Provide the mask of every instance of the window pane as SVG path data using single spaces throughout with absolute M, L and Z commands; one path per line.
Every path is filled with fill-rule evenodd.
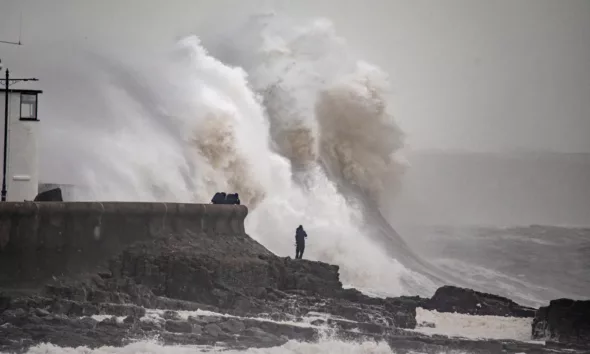
M 36 95 L 26 94 L 21 94 L 21 118 L 30 119 L 36 119 L 36 111 L 37 97 Z
M 30 104 L 24 104 L 22 108 L 22 117 L 25 118 L 35 118 L 34 111 L 34 105 Z
M 30 103 L 34 104 L 36 101 L 36 95 L 26 94 L 22 94 L 21 97 L 21 102 L 24 103 Z

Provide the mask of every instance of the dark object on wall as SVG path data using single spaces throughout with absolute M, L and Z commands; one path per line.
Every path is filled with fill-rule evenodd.
M 35 197 L 34 201 L 63 201 L 62 192 L 60 188 L 55 188 L 40 193 Z
M 238 193 L 234 193 L 236 194 L 228 194 L 225 201 L 225 204 L 240 205 L 240 201 Z
M 217 192 L 214 196 L 211 201 L 212 204 L 225 204 L 226 197 L 226 193 L 222 192 Z

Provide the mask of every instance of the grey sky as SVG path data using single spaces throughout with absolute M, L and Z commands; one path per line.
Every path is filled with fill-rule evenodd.
M 109 55 L 143 55 L 143 48 L 151 47 L 156 50 L 181 35 L 222 28 L 249 11 L 271 7 L 303 17 L 324 16 L 333 20 L 339 33 L 346 37 L 362 58 L 380 65 L 391 74 L 394 93 L 392 98 L 393 110 L 407 135 L 411 146 L 418 149 L 455 149 L 485 151 L 528 149 L 580 152 L 590 152 L 590 0 L 447 0 L 443 1 L 405 0 L 348 1 L 344 0 L 253 1 L 139 0 L 0 0 L 0 40 L 13 40 L 18 37 L 20 12 L 23 11 L 23 47 L 14 47 L 0 44 L 0 58 L 18 75 L 36 76 L 42 80 L 39 85 L 46 93 L 43 99 L 57 101 L 60 95 L 52 95 L 50 91 L 65 89 L 64 80 L 76 80 L 76 74 L 61 78 L 49 73 L 52 60 L 75 60 L 78 48 L 105 49 Z M 60 112 L 59 105 L 66 102 L 46 102 L 42 115 L 46 122 Z

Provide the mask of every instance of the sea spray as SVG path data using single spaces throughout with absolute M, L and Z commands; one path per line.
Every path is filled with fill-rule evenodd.
M 372 228 L 387 229 L 388 237 L 401 244 L 403 240 L 393 230 L 363 222 L 368 211 L 354 205 L 354 199 L 375 199 L 395 184 L 395 175 L 403 170 L 393 157 L 403 144 L 403 135 L 389 112 L 386 92 L 388 78 L 382 71 L 347 54 L 347 43 L 336 35 L 331 22 L 322 19 L 299 25 L 264 16 L 264 25 L 251 20 L 239 41 L 231 41 L 235 48 L 219 58 L 210 53 L 196 35 L 187 36 L 165 55 L 148 58 L 132 66 L 105 58 L 96 58 L 97 68 L 104 70 L 106 78 L 98 81 L 101 98 L 110 106 L 105 110 L 114 116 L 104 120 L 106 126 L 94 131 L 86 146 L 79 142 L 86 155 L 81 168 L 91 192 L 79 199 L 185 202 L 208 202 L 216 191 L 237 192 L 250 210 L 245 226 L 249 234 L 278 255 L 294 257 L 294 229 L 302 223 L 311 237 L 304 257 L 339 265 L 343 283 L 389 295 L 412 294 L 431 295 L 436 286 L 423 276 L 408 270 L 396 257 L 411 258 L 406 246 L 387 249 L 369 237 Z M 362 194 L 349 194 L 342 184 L 360 188 Z M 158 67 L 163 75 L 153 78 L 149 67 Z M 377 201 L 373 200 L 373 213 L 379 213 Z

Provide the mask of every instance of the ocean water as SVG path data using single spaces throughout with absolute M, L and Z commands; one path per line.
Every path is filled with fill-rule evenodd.
M 516 226 L 509 227 L 471 226 L 414 226 L 400 227 L 402 234 L 413 235 L 407 241 L 415 247 L 420 249 L 421 254 L 433 264 L 450 273 L 458 275 L 468 280 L 471 288 L 508 297 L 521 304 L 536 307 L 547 305 L 550 300 L 559 298 L 590 299 L 590 279 L 587 275 L 590 268 L 590 227 Z
M 588 283 L 582 279 L 588 267 L 586 254 L 568 258 L 571 263 L 553 264 L 553 272 L 571 271 L 572 278 L 556 283 L 542 277 L 553 247 L 562 247 L 572 254 L 582 245 L 588 251 L 588 234 L 561 242 L 529 235 L 491 230 L 483 237 L 478 230 L 406 228 L 398 234 L 383 215 L 386 201 L 394 198 L 404 187 L 401 178 L 408 167 L 403 156 L 404 135 L 391 112 L 388 74 L 353 52 L 328 19 L 321 18 L 296 21 L 268 12 L 227 29 L 226 37 L 204 38 L 191 34 L 136 61 L 115 60 L 90 50 L 79 58 L 100 74 L 91 81 L 96 108 L 68 126 L 68 132 L 48 127 L 48 138 L 58 151 L 69 151 L 64 158 L 77 161 L 76 184 L 87 186 L 74 194 L 76 200 L 156 201 L 207 203 L 216 191 L 238 192 L 250 211 L 245 227 L 249 235 L 280 256 L 294 256 L 293 231 L 302 223 L 310 236 L 305 258 L 340 265 L 342 282 L 377 296 L 432 295 L 439 284 L 450 283 L 506 295 L 525 304 L 539 305 L 556 296 L 588 296 Z M 417 330 L 452 335 L 527 340 L 528 322 L 514 319 L 482 318 L 455 318 L 450 315 L 420 312 L 424 319 L 437 325 Z M 248 353 L 393 353 L 386 343 L 351 343 L 327 336 L 317 343 L 290 342 L 275 349 L 249 349 Z M 218 352 L 224 348 L 206 347 L 162 346 L 155 339 L 134 343 L 122 348 L 60 348 L 45 344 L 31 349 L 28 353 L 171 353 Z M 484 260 L 483 253 L 495 256 Z

